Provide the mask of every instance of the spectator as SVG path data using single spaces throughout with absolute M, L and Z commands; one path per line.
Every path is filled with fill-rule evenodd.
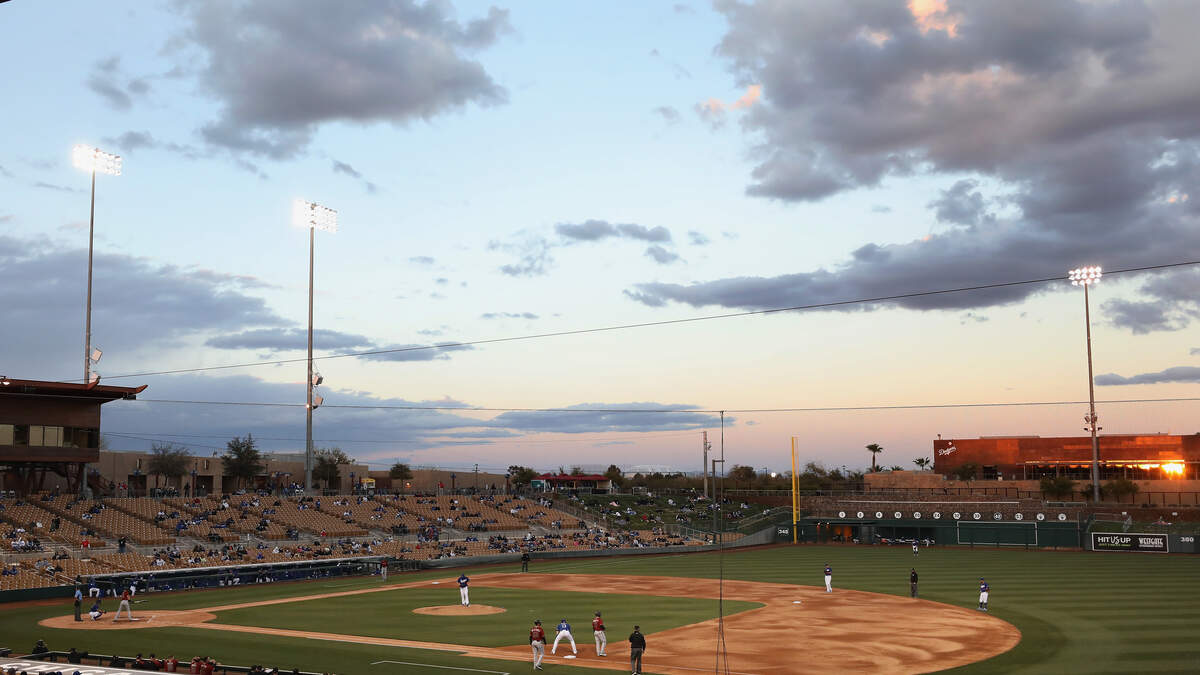
M 48 653 L 50 651 L 45 643 L 43 639 L 38 639 L 31 653 L 32 656 L 37 657 L 44 654 Z

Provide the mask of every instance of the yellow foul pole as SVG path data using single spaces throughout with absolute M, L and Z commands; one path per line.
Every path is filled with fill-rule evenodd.
M 798 502 L 797 487 L 798 489 L 797 475 L 796 440 L 794 436 L 791 439 L 791 455 L 792 471 L 791 475 L 792 501 L 792 524 L 793 544 L 797 543 Z

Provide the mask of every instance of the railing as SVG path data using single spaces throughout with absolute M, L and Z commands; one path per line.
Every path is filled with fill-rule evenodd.
M 99 667 L 118 668 L 125 670 L 130 669 L 136 661 L 136 657 L 112 655 L 81 653 L 80 665 L 94 665 Z M 58 651 L 51 651 L 34 657 L 30 656 L 25 658 L 32 661 L 65 662 L 70 652 Z M 225 664 L 217 664 L 214 669 L 214 673 L 247 673 L 251 671 L 252 666 L 244 666 Z M 179 661 L 179 672 L 187 672 L 190 667 L 190 661 Z M 321 675 L 321 673 L 305 671 L 296 671 L 303 675 Z M 115 659 L 121 659 L 122 665 L 112 665 Z M 279 667 L 280 672 L 291 672 L 289 668 Z M 8 650 L 0 650 L 0 655 L 8 656 L 2 652 Z

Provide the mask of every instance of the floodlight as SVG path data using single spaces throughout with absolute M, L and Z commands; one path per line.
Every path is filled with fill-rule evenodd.
M 337 232 L 337 212 L 321 205 L 303 200 L 295 200 L 293 207 L 293 225 L 299 227 L 307 227 L 329 232 Z
M 1070 271 L 1068 277 L 1073 285 L 1088 285 L 1100 282 L 1102 271 L 1099 266 L 1090 266 L 1075 269 Z
M 88 384 L 92 386 L 97 385 L 101 378 L 101 376 L 99 373 L 95 371 L 91 371 L 89 379 Z
M 7 386 L 11 385 L 11 380 L 6 376 L 0 376 L 0 386 Z
M 312 408 L 314 410 L 322 405 L 324 401 L 324 398 L 318 394 L 314 393 L 313 398 Z
M 319 373 L 314 373 L 312 379 L 312 385 L 315 386 L 323 384 L 323 376 Z
M 122 158 L 118 155 L 111 154 L 96 148 L 84 145 L 76 145 L 73 149 L 73 163 L 78 168 L 88 171 L 110 175 L 122 175 Z
M 100 361 L 103 353 L 101 349 L 97 348 L 93 348 L 90 356 L 93 363 L 97 363 Z

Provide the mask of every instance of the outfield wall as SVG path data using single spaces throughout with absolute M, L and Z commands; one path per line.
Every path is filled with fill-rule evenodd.
M 1074 522 L 1003 521 L 886 519 L 841 519 L 807 518 L 797 523 L 796 540 L 808 543 L 826 543 L 858 540 L 862 545 L 902 539 L 928 540 L 939 546 L 958 545 L 972 547 L 976 546 L 1042 548 L 1083 548 L 1081 524 Z M 786 542 L 792 541 L 791 524 L 787 523 L 773 527 L 775 541 Z

